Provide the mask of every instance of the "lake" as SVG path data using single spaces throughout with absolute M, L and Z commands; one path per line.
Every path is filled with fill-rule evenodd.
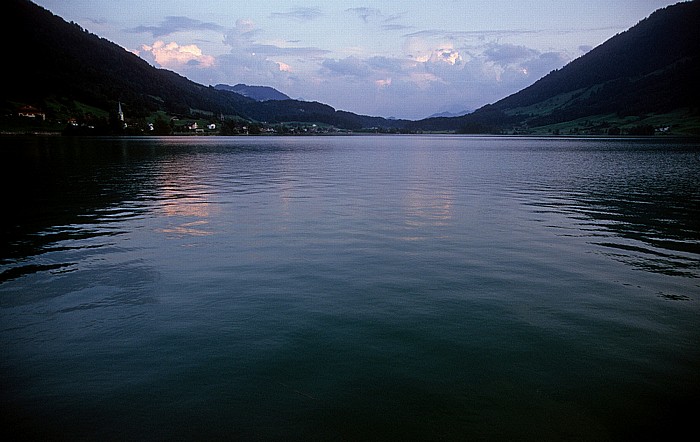
M 0 374 L 2 426 L 25 439 L 72 440 L 661 440 L 681 429 L 693 429 L 700 402 L 700 144 L 695 140 L 413 136 L 104 138 L 3 137 L 0 152 L 3 185 L 2 250 L 0 257 Z

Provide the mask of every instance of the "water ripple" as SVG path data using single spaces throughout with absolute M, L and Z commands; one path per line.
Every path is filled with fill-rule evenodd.
M 157 428 L 162 440 L 196 434 L 199 439 L 226 439 L 234 427 L 244 439 L 308 439 L 323 427 L 331 438 L 351 434 L 367 440 L 403 426 L 408 439 L 413 435 L 483 436 L 503 427 L 507 437 L 532 424 L 533 404 L 538 428 L 562 417 L 557 435 L 585 434 L 646 429 L 661 404 L 684 404 L 683 398 L 698 398 L 698 318 L 700 218 L 697 147 L 677 146 L 672 141 L 451 137 L 373 137 L 73 139 L 31 140 L 0 150 L 0 166 L 33 180 L 4 182 L 8 192 L 0 233 L 1 404 L 15 422 L 70 439 L 149 439 L 148 429 Z

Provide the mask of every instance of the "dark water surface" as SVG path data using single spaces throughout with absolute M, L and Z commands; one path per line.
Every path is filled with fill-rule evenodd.
M 4 138 L 0 150 L 3 196 L 0 266 L 0 375 L 2 428 L 28 438 L 79 440 L 656 440 L 693 426 L 700 406 L 700 146 L 696 143 L 650 139 L 564 139 L 376 136 L 372 137 L 96 139 Z

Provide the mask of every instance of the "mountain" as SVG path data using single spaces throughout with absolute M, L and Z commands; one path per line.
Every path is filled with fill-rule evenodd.
M 395 128 L 402 126 L 402 122 L 344 112 L 320 103 L 285 99 L 281 101 L 257 101 L 238 93 L 199 84 L 168 70 L 155 68 L 134 54 L 115 44 L 91 33 L 74 23 L 70 23 L 28 0 L 7 0 L 3 5 L 1 33 L 4 41 L 11 42 L 5 54 L 12 64 L 11 69 L 4 69 L 5 76 L 0 89 L 0 104 L 2 116 L 13 115 L 22 105 L 30 105 L 43 111 L 48 119 L 105 119 L 107 114 L 114 121 L 119 102 L 130 118 L 144 120 L 158 112 L 187 117 L 199 115 L 224 116 L 231 119 L 270 123 L 293 122 L 322 123 L 345 129 L 356 129 L 376 127 Z
M 429 118 L 446 118 L 459 117 L 463 116 L 472 112 L 473 111 L 463 110 L 465 111 L 457 112 L 451 112 L 447 111 L 433 114 L 428 117 Z
M 218 90 L 224 90 L 234 92 L 257 101 L 284 100 L 290 100 L 291 98 L 285 94 L 271 87 L 265 86 L 253 86 L 242 84 L 238 84 L 234 86 L 223 84 L 218 84 L 213 87 Z
M 632 28 L 617 35 L 559 70 L 552 72 L 530 86 L 493 104 L 485 106 L 466 116 L 455 118 L 434 118 L 412 123 L 413 127 L 436 130 L 455 130 L 470 133 L 552 132 L 557 133 L 632 133 L 636 130 L 644 132 L 651 127 L 676 127 L 680 132 L 700 134 L 700 96 L 697 82 L 700 77 L 700 0 L 675 4 L 658 10 Z
M 11 0 L 4 5 L 2 33 L 4 38 L 15 43 L 9 46 L 9 59 L 13 61 L 13 69 L 5 69 L 5 80 L 0 87 L 1 98 L 5 100 L 28 101 L 34 104 L 43 104 L 51 100 L 57 101 L 56 106 L 70 106 L 75 101 L 102 109 L 114 109 L 117 101 L 121 101 L 133 113 L 142 113 L 163 108 L 176 112 L 187 112 L 191 109 L 219 109 L 226 110 L 235 115 L 249 99 L 236 94 L 224 94 L 193 82 L 173 72 L 154 68 L 143 60 L 119 46 L 86 31 L 76 24 L 68 23 L 44 9 L 26 0 Z
M 632 28 L 615 36 L 596 48 L 517 93 L 463 116 L 455 117 L 440 116 L 416 121 L 398 120 L 360 115 L 335 109 L 322 103 L 292 100 L 271 88 L 252 86 L 204 86 L 166 69 L 158 69 L 121 47 L 55 15 L 28 0 L 8 0 L 3 3 L 1 34 L 6 42 L 4 80 L 0 86 L 0 125 L 16 124 L 18 109 L 31 106 L 49 121 L 106 121 L 118 125 L 117 108 L 120 103 L 131 122 L 153 120 L 155 114 L 191 118 L 202 116 L 239 122 L 276 124 L 288 122 L 326 125 L 353 130 L 372 128 L 384 131 L 447 131 L 468 133 L 605 134 L 648 134 L 660 129 L 673 133 L 700 135 L 700 97 L 696 81 L 700 76 L 700 0 L 680 3 L 658 10 Z M 273 95 L 283 99 L 267 99 Z

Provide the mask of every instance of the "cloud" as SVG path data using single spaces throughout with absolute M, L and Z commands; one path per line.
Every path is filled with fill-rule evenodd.
M 498 41 L 503 39 L 516 38 L 542 37 L 555 38 L 572 34 L 583 34 L 593 32 L 599 32 L 619 30 L 617 27 L 582 27 L 584 28 L 562 29 L 548 29 L 544 28 L 534 29 L 506 29 L 464 30 L 434 29 L 424 29 L 405 34 L 404 37 L 438 38 L 442 39 L 461 40 Z
M 146 55 L 142 52 L 148 53 L 156 63 L 162 67 L 174 68 L 180 66 L 189 66 L 205 68 L 212 67 L 215 61 L 214 57 L 208 55 L 204 55 L 199 47 L 193 44 L 181 46 L 174 41 L 166 44 L 163 40 L 159 40 L 150 45 L 142 45 L 142 49 L 141 56 Z
M 570 59 L 566 52 L 541 52 L 525 44 L 499 43 L 497 38 L 480 38 L 485 34 L 480 32 L 468 32 L 458 34 L 436 31 L 412 33 L 403 42 L 403 56 L 384 56 L 332 58 L 324 59 L 317 73 L 314 99 L 327 102 L 335 107 L 372 115 L 395 116 L 406 118 L 418 118 L 446 110 L 476 109 L 487 103 L 492 103 L 529 85 L 552 70 L 560 68 Z
M 169 35 L 177 32 L 190 31 L 209 31 L 222 32 L 225 28 L 215 23 L 204 22 L 183 16 L 169 16 L 157 26 L 140 26 L 125 30 L 130 33 L 149 33 L 155 38 Z
M 562 52 L 546 52 L 540 54 L 521 63 L 520 66 L 526 70 L 530 82 L 538 79 L 544 76 L 553 70 L 558 69 L 565 65 L 571 58 Z
M 503 44 L 491 43 L 484 53 L 488 60 L 501 64 L 507 64 L 514 63 L 518 61 L 528 59 L 539 55 L 539 52 L 521 45 Z
M 253 21 L 248 19 L 238 19 L 235 24 L 235 26 L 227 30 L 226 34 L 224 35 L 223 42 L 225 45 L 229 46 L 234 50 L 237 48 L 244 48 L 252 44 L 255 36 L 260 33 L 260 29 L 258 29 Z
M 303 47 L 293 46 L 299 40 L 291 41 L 275 42 L 281 44 L 263 43 L 259 43 L 256 37 L 263 31 L 257 27 L 253 21 L 245 19 L 239 19 L 234 27 L 230 29 L 224 37 L 223 43 L 231 48 L 231 53 L 251 54 L 270 57 L 317 57 L 327 54 L 329 51 L 313 47 Z
M 291 66 L 283 62 L 277 62 L 277 64 L 279 68 L 280 71 L 285 72 L 292 72 L 292 70 Z
M 354 56 L 350 56 L 346 58 L 338 60 L 331 59 L 327 59 L 322 62 L 322 67 L 325 71 L 323 74 L 346 76 L 360 78 L 367 78 L 372 74 L 372 70 L 366 61 L 360 59 Z
M 287 56 L 310 57 L 318 57 L 329 53 L 330 51 L 312 47 L 282 47 L 270 44 L 251 44 L 246 48 L 252 53 L 269 56 Z
M 372 84 L 383 89 L 391 87 L 395 90 L 399 87 L 405 94 L 409 84 L 412 88 L 425 89 L 430 83 L 442 81 L 435 73 L 429 71 L 424 64 L 408 59 L 379 56 L 362 59 L 354 56 L 350 56 L 343 59 L 327 59 L 323 61 L 319 74 L 321 78 L 332 80 L 334 78 L 342 78 L 346 87 L 348 80 L 363 87 L 368 84 Z M 339 83 L 338 87 L 342 87 Z
M 304 76 L 312 66 L 316 67 L 320 61 L 329 51 L 315 47 L 299 46 L 300 41 L 280 40 L 268 40 L 261 37 L 266 34 L 250 19 L 238 19 L 234 26 L 228 29 L 223 39 L 223 43 L 228 47 L 228 52 L 217 56 L 215 69 L 212 70 L 206 80 L 211 84 L 218 82 L 233 84 L 241 83 L 272 86 L 284 91 L 288 90 L 289 85 L 298 82 L 302 82 L 301 78 L 305 79 L 304 87 L 308 88 L 309 78 Z M 280 13 L 274 17 L 300 20 L 305 16 L 300 8 L 288 13 Z
M 409 38 L 413 37 L 442 39 L 455 40 L 475 40 L 479 41 L 494 40 L 509 37 L 518 37 L 536 34 L 540 32 L 535 30 L 490 30 L 468 31 L 453 31 L 441 29 L 426 29 L 405 34 L 404 37 Z
M 155 64 L 173 69 L 203 84 L 240 83 L 272 86 L 294 97 L 301 97 L 326 103 L 336 108 L 365 114 L 417 118 L 446 110 L 474 109 L 518 91 L 552 70 L 562 67 L 570 57 L 564 52 L 541 52 L 532 48 L 548 34 L 530 30 L 453 31 L 437 29 L 418 30 L 403 25 L 403 15 L 385 16 L 378 8 L 345 8 L 346 19 L 352 17 L 358 24 L 365 23 L 402 43 L 389 54 L 381 48 L 362 47 L 355 51 L 343 50 L 331 51 L 332 47 L 305 45 L 304 41 L 270 37 L 272 29 L 261 29 L 251 20 L 241 17 L 232 27 L 225 29 L 213 23 L 207 23 L 182 17 L 169 17 L 158 26 L 134 28 L 157 35 L 195 29 L 221 32 L 224 48 L 219 47 L 216 59 L 203 53 L 199 46 L 161 39 L 141 48 L 145 58 L 154 60 Z M 267 18 L 305 22 L 322 16 L 321 10 L 311 8 L 296 8 L 271 14 Z M 368 31 L 365 26 L 360 26 L 363 33 Z
M 303 7 L 299 7 L 283 12 L 277 12 L 270 14 L 270 18 L 291 19 L 301 21 L 310 21 L 319 17 L 323 15 L 321 11 L 316 8 Z
M 403 80 L 408 81 L 412 78 L 419 78 L 416 74 L 421 73 L 425 73 L 423 68 L 419 64 L 412 60 L 400 58 L 381 56 L 375 56 L 364 59 L 354 56 L 350 56 L 342 59 L 325 59 L 322 64 L 319 72 L 322 77 L 329 76 L 350 78 L 360 80 L 368 80 L 384 86 L 392 83 L 391 79 L 395 78 L 399 81 Z
M 444 62 L 454 65 L 462 62 L 463 57 L 459 50 L 455 48 L 455 44 L 447 39 L 443 40 L 429 40 L 416 37 L 410 37 L 405 40 L 403 47 L 404 52 L 408 57 L 421 63 L 430 62 L 434 63 L 439 62 Z M 466 53 L 466 50 L 461 51 Z
M 359 7 L 355 8 L 350 8 L 345 10 L 361 19 L 366 23 L 368 23 L 370 18 L 377 18 L 382 17 L 382 13 L 379 9 L 366 7 Z
M 390 15 L 383 21 L 385 22 L 390 22 L 398 20 L 404 17 L 406 14 L 404 11 L 403 13 L 399 13 Z
M 403 31 L 414 28 L 411 26 L 396 24 L 385 24 L 387 25 L 382 25 L 382 29 L 389 31 Z
M 374 69 L 378 69 L 384 71 L 397 72 L 401 72 L 409 70 L 415 67 L 416 63 L 411 60 L 401 58 L 381 56 L 373 56 L 367 60 L 367 64 Z
M 275 61 L 263 56 L 238 52 L 233 52 L 217 57 L 217 64 L 218 68 L 216 82 L 241 83 L 260 85 L 268 85 L 278 87 L 287 80 L 293 69 L 289 64 L 279 61 Z

